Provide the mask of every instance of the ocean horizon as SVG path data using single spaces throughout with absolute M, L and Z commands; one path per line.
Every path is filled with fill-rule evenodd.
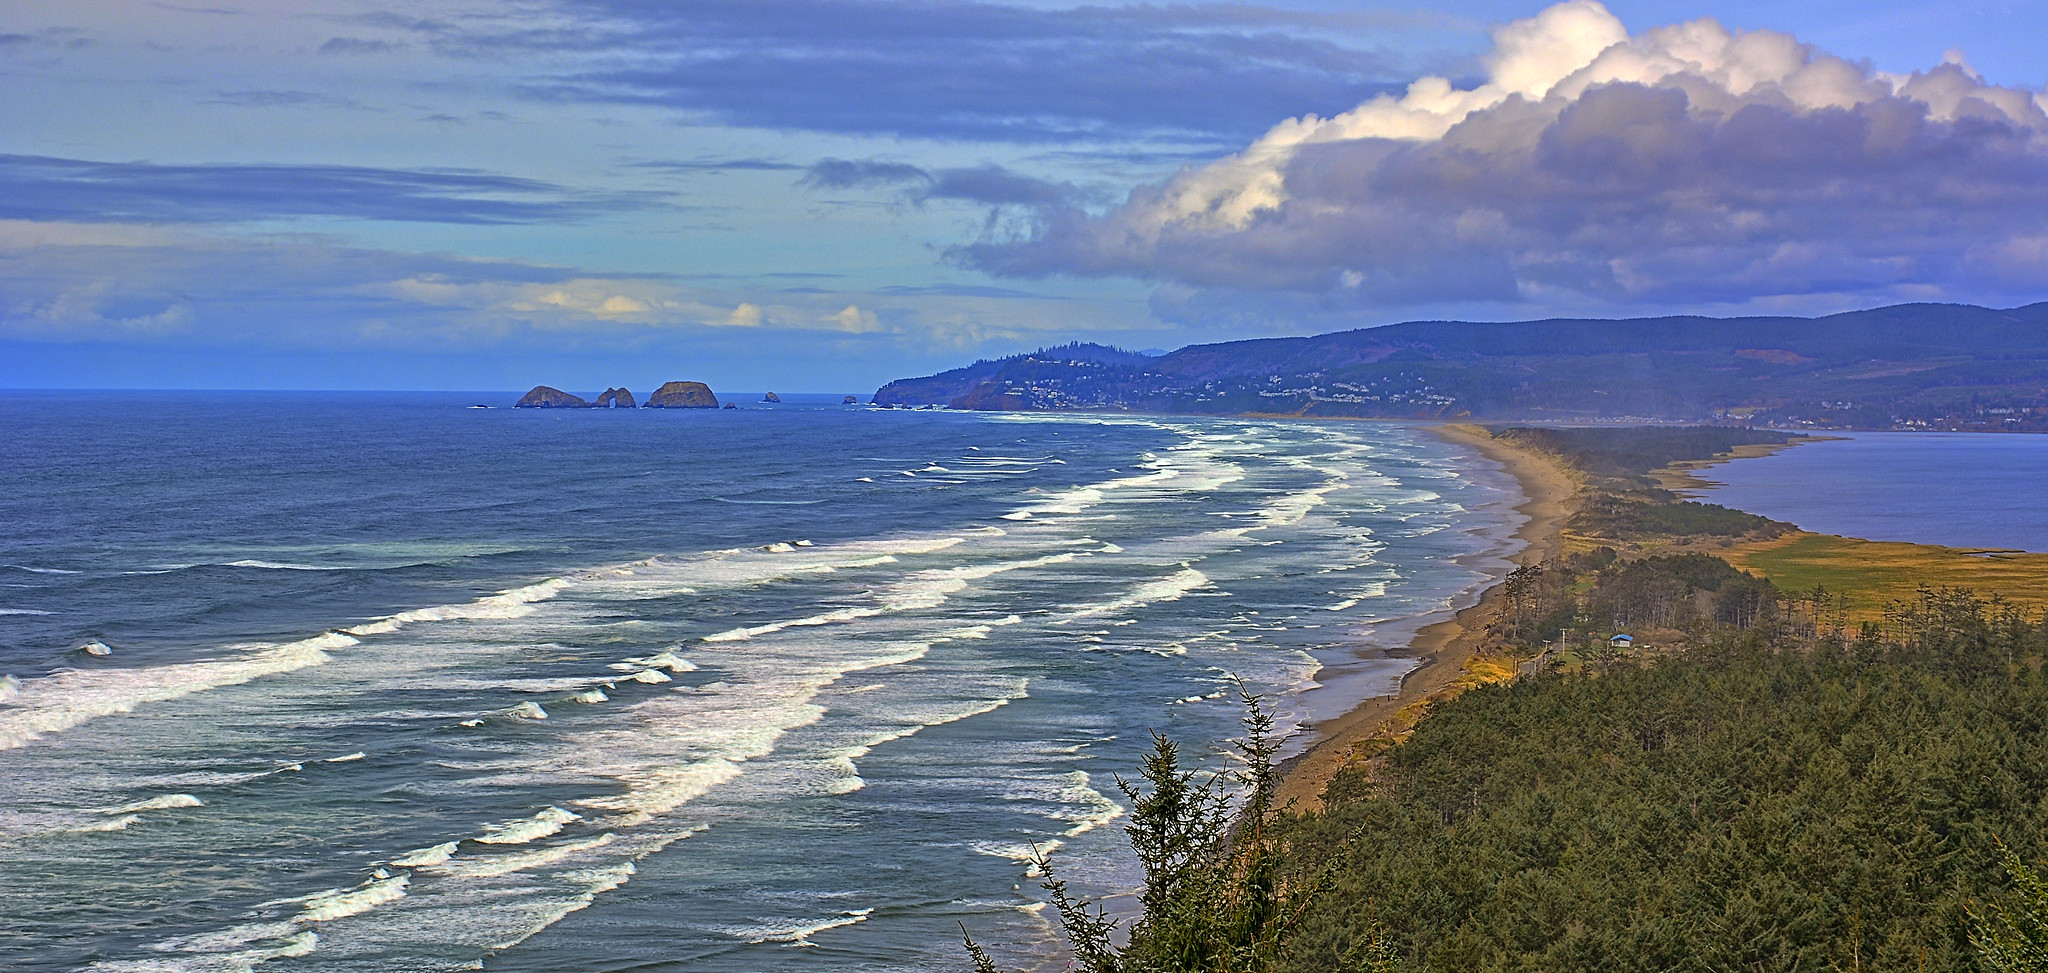
M 1056 940 L 1031 859 L 1046 853 L 1083 892 L 1113 900 L 1136 885 L 1116 782 L 1163 731 L 1212 768 L 1239 727 L 1238 684 L 1265 696 L 1289 731 L 1396 686 L 1413 661 L 1385 656 L 1506 570 L 1520 493 L 1496 465 L 1410 424 L 869 410 L 796 395 L 735 410 L 513 410 L 473 393 L 0 393 L 0 415 L 15 446 L 0 470 L 0 510 L 14 528 L 0 547 L 0 770 L 11 786 L 0 820 L 0 963 L 19 970 L 930 970 L 963 968 L 960 925 L 1007 957 L 1050 957 Z

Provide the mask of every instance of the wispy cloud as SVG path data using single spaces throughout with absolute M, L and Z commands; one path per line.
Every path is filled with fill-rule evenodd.
M 650 160 L 627 163 L 628 168 L 659 172 L 684 174 L 721 173 L 739 171 L 789 171 L 806 169 L 804 165 L 773 159 L 753 157 L 749 158 L 701 158 L 682 160 Z
M 920 204 L 932 200 L 951 200 L 993 206 L 1016 206 L 1034 209 L 1073 207 L 1100 194 L 1066 181 L 1056 182 L 1032 177 L 998 165 L 928 169 L 905 163 L 873 160 L 851 160 L 827 158 L 810 165 L 799 185 L 814 189 L 901 189 L 910 202 Z
M 383 39 L 368 39 L 344 36 L 335 36 L 326 41 L 317 49 L 317 53 L 323 55 L 361 55 L 387 53 L 403 49 L 405 45 Z
M 1102 6 L 1055 9 L 998 3 L 925 0 L 699 0 L 687 4 L 642 0 L 564 0 L 522 17 L 461 21 L 380 17 L 374 26 L 407 30 L 445 55 L 506 60 L 540 59 L 557 67 L 529 78 L 523 89 L 536 98 L 659 106 L 721 124 L 838 133 L 1029 142 L 1087 139 L 1177 138 L 1203 141 L 1249 137 L 1286 113 L 1341 110 L 1416 67 L 1378 43 L 1391 31 L 1447 24 L 1427 18 L 1369 13 L 1311 13 L 1245 4 Z
M 166 223 L 222 223 L 298 217 L 325 217 L 416 222 L 511 224 L 579 220 L 604 211 L 655 204 L 642 196 L 578 192 L 548 182 L 470 171 L 389 169 L 353 166 L 256 164 L 169 165 L 144 162 L 111 162 L 0 154 L 0 219 Z

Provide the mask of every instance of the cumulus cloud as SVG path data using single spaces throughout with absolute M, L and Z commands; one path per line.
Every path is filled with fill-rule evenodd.
M 1484 82 L 1468 87 L 1430 76 L 1332 117 L 1305 115 L 1282 122 L 1235 155 L 1139 188 L 1105 213 L 1047 205 L 1028 232 L 959 248 L 953 256 L 971 266 L 1008 276 L 1127 275 L 1163 280 L 1166 304 L 1200 303 L 1203 293 L 1290 295 L 1326 306 L 1372 307 L 1439 302 L 1698 304 L 1811 294 L 1982 297 L 2002 287 L 2048 284 L 2048 122 L 2042 94 L 1987 84 L 1958 59 L 1907 76 L 1877 72 L 1773 31 L 1735 32 L 1707 19 L 1631 34 L 1595 0 L 1571 0 L 1495 30 Z

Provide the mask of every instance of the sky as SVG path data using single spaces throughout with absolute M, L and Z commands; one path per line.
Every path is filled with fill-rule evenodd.
M 867 392 L 889 380 L 1080 339 L 1142 349 L 1440 319 L 1827 313 L 1918 300 L 2017 306 L 2048 297 L 2048 0 L 2009 2 L 1441 2 L 1423 6 L 1306 0 L 1213 3 L 902 0 L 12 0 L 0 6 L 0 388 L 565 389 L 582 394 L 689 379 L 736 391 Z

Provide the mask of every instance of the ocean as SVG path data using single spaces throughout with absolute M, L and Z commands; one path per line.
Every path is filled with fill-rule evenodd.
M 1870 432 L 1825 434 L 1833 438 L 1803 444 L 1765 456 L 1732 461 L 1699 471 L 1700 477 L 1716 485 L 1701 499 L 1795 524 L 1810 531 L 1875 540 L 2008 550 L 2048 551 L 2048 505 L 2040 504 L 2037 493 L 2048 480 L 2048 436 L 2020 434 Z
M 1520 494 L 1495 465 L 1404 424 L 868 410 L 821 399 L 716 411 L 513 411 L 510 394 L 90 393 L 0 394 L 0 925 L 0 966 L 12 970 L 195 971 L 746 971 L 962 969 L 961 925 L 1015 966 L 1048 954 L 1054 931 L 1029 859 L 1043 851 L 1087 894 L 1112 897 L 1134 885 L 1116 782 L 1163 731 L 1209 767 L 1238 728 L 1237 685 L 1265 694 L 1289 727 L 1393 686 L 1411 663 L 1357 650 L 1399 645 L 1503 571 Z

